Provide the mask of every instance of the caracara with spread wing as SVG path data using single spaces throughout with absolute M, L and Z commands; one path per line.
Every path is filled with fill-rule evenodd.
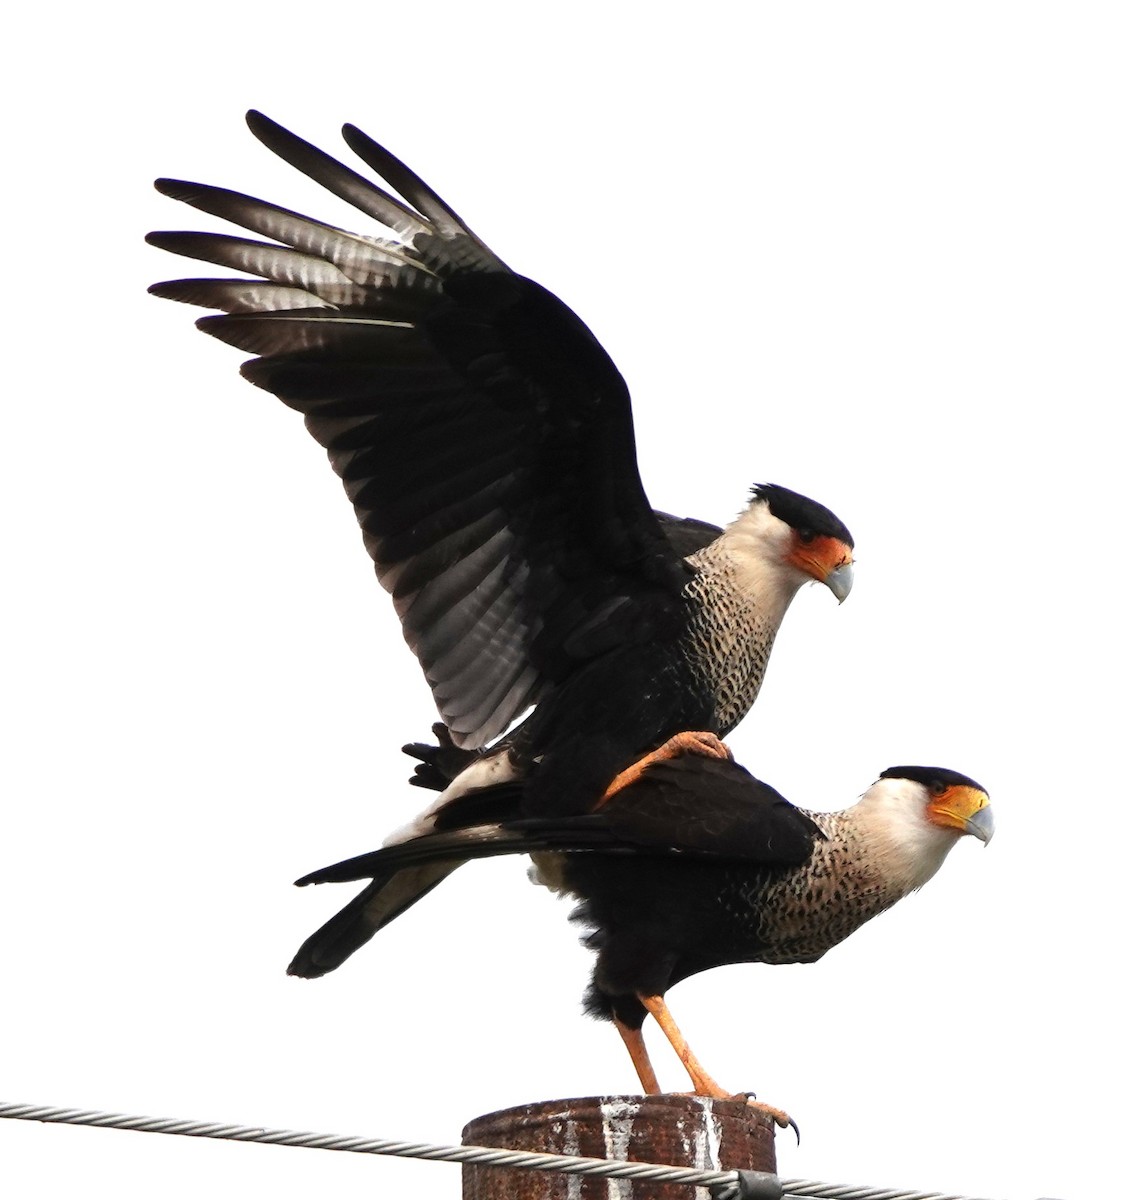
M 375 234 L 355 234 L 227 189 L 160 179 L 160 192 L 257 234 L 153 233 L 148 240 L 165 250 L 245 273 L 245 278 L 185 279 L 154 285 L 155 295 L 223 311 L 198 321 L 199 328 L 256 356 L 241 368 L 245 377 L 297 410 L 344 482 L 381 583 L 391 594 L 407 641 L 421 664 L 440 713 L 459 747 L 485 748 L 532 707 L 532 714 L 454 784 L 450 795 L 526 775 L 525 802 L 535 815 L 586 812 L 620 771 L 673 735 L 688 730 L 724 736 L 757 697 L 778 625 L 802 583 L 822 580 L 841 601 L 851 586 L 852 537 L 830 510 L 779 485 L 756 485 L 741 516 L 725 529 L 654 513 L 645 497 L 637 467 L 629 396 L 623 378 L 584 323 L 549 291 L 510 270 L 427 185 L 382 147 L 350 125 L 343 130 L 348 145 L 401 199 L 259 114 L 250 113 L 250 128 L 271 150 L 379 223 Z

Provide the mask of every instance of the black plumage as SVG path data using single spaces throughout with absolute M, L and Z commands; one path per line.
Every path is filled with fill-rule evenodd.
M 250 128 L 270 149 L 381 224 L 381 237 L 354 234 L 227 189 L 160 179 L 161 192 L 273 241 L 187 232 L 153 233 L 148 240 L 162 249 L 258 276 L 250 279 L 191 279 L 155 284 L 155 295 L 225 311 L 198 321 L 200 329 L 258 356 L 241 367 L 244 376 L 297 410 L 343 480 L 381 583 L 391 594 L 408 643 L 421 663 L 440 713 L 461 747 L 484 747 L 534 704 L 537 711 L 508 742 L 512 766 L 538 776 L 525 795 L 539 811 L 582 811 L 620 768 L 682 728 L 725 734 L 748 709 L 760 685 L 777 627 L 796 589 L 810 579 L 824 580 L 841 599 L 848 590 L 852 537 L 825 507 L 775 484 L 756 487 L 744 516 L 725 531 L 653 513 L 639 479 L 629 395 L 621 375 L 584 323 L 547 289 L 512 272 L 433 191 L 393 156 L 351 125 L 343 131 L 350 147 L 404 198 L 399 199 L 258 113 L 249 114 Z
M 306 942 L 290 966 L 290 973 L 312 978 L 337 967 L 347 956 L 402 911 L 385 912 L 382 924 L 372 923 L 379 907 L 374 902 L 402 872 L 445 865 L 448 871 L 463 861 L 509 854 L 562 854 L 565 889 L 585 899 L 582 918 L 590 921 L 594 896 L 597 916 L 609 912 L 608 903 L 635 903 L 640 919 L 632 924 L 642 931 L 652 911 L 669 923 L 669 938 L 707 942 L 703 918 L 688 908 L 689 885 L 704 880 L 704 867 L 719 881 L 734 887 L 734 878 L 723 874 L 725 863 L 753 878 L 757 867 L 764 871 L 792 868 L 807 860 L 819 831 L 813 820 L 732 761 L 685 755 L 653 765 L 594 813 L 549 818 L 525 816 L 524 784 L 513 782 L 462 795 L 439 810 L 432 833 L 395 844 L 307 875 L 297 885 L 373 879 L 356 902 Z M 372 918 L 364 930 L 357 919 L 369 910 Z
M 557 817 L 528 817 L 520 780 L 460 796 L 436 809 L 431 832 L 396 839 L 384 848 L 314 872 L 297 881 L 299 885 L 370 880 L 365 890 L 301 945 L 288 970 L 295 975 L 314 978 L 334 969 L 465 860 L 524 852 L 533 856 L 535 881 L 579 899 L 574 918 L 584 924 L 597 959 L 584 1006 L 591 1015 L 614 1022 L 628 1046 L 646 1091 L 658 1087 L 639 1030 L 651 1011 L 684 1059 L 697 1091 L 725 1095 L 691 1055 L 663 1002 L 664 993 L 678 981 L 714 967 L 739 962 L 813 962 L 868 920 L 929 880 L 964 833 L 988 840 L 993 832 L 987 795 L 976 781 L 946 768 L 890 767 L 852 808 L 832 813 L 805 812 L 732 761 L 685 754 L 650 766 L 593 813 Z M 439 777 L 448 767 L 436 759 L 424 765 Z

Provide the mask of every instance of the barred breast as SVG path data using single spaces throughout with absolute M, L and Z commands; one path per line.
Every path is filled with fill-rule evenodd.
M 763 681 L 771 649 L 787 605 L 772 605 L 768 596 L 758 595 L 746 586 L 744 575 L 730 555 L 723 552 L 718 542 L 688 560 L 699 569 L 684 592 L 689 605 L 688 635 L 682 643 L 686 662 L 714 698 L 715 733 L 722 736 L 734 728 L 753 705 Z
M 901 899 L 906 889 L 883 873 L 877 856 L 867 852 L 859 827 L 844 813 L 809 813 L 826 837 L 818 841 L 808 865 L 778 880 L 756 879 L 748 895 L 729 901 L 731 908 L 740 903 L 740 915 L 749 908 L 752 924 L 759 915 L 756 940 L 763 947 L 756 961 L 777 964 L 814 961 L 854 932 L 857 928 Z

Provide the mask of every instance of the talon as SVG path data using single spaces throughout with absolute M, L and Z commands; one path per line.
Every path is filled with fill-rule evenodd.
M 673 752 L 669 757 L 678 757 L 680 753 L 687 752 L 699 753 L 709 757 L 733 762 L 733 755 L 729 747 L 714 734 L 706 731 L 680 733 L 671 739 L 660 749 L 672 748 Z
M 681 757 L 685 754 L 692 753 L 715 759 L 733 761 L 733 756 L 729 748 L 715 734 L 708 731 L 685 731 L 673 736 L 659 747 L 645 755 L 615 777 L 595 806 L 593 812 L 601 807 L 616 794 L 636 781 L 647 768 L 655 763 Z
M 752 1097 L 746 1101 L 749 1106 L 769 1117 L 781 1128 L 789 1128 L 794 1131 L 797 1143 L 801 1145 L 801 1136 L 799 1126 L 785 1111 L 754 1099 L 754 1093 L 743 1093 L 740 1098 L 744 1096 Z
M 801 1134 L 797 1122 L 786 1112 L 756 1099 L 756 1094 L 752 1092 L 743 1092 L 729 1095 L 725 1090 L 716 1088 L 715 1090 L 696 1090 L 680 1092 L 669 1092 L 670 1095 L 728 1100 L 745 1103 L 773 1121 L 780 1128 L 791 1128 L 795 1133 L 797 1144 L 801 1145 Z

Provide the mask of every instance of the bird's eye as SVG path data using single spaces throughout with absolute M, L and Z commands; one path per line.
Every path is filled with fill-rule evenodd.
M 809 544 L 815 539 L 816 535 L 814 531 L 810 529 L 797 529 L 797 535 L 800 541 L 804 544 Z

